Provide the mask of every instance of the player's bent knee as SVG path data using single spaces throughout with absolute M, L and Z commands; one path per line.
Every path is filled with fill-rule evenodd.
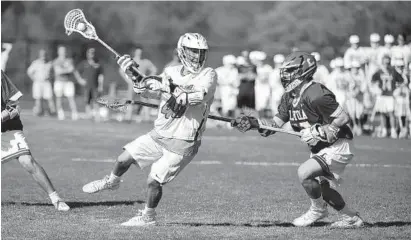
M 147 185 L 152 188 L 158 188 L 162 186 L 163 185 L 156 180 L 149 176 L 147 180 Z
M 311 177 L 312 175 L 312 171 L 304 165 L 301 165 L 298 169 L 298 176 L 301 183 L 305 182 L 304 181 L 313 178 Z
M 119 156 L 118 155 L 117 161 L 118 163 L 123 164 L 131 164 L 135 162 L 134 158 L 131 155 L 131 154 L 126 151 L 122 151 L 124 152 Z

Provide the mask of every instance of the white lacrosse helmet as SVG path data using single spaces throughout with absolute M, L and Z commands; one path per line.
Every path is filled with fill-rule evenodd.
M 380 40 L 380 35 L 377 33 L 372 33 L 370 36 L 370 42 L 377 42 L 377 44 Z
M 321 59 L 321 57 L 319 53 L 317 52 L 313 52 L 312 51 L 311 56 L 312 54 L 318 63 Z
M 386 34 L 384 37 L 384 42 L 387 43 L 391 43 L 391 45 L 394 41 L 394 39 L 393 35 L 389 34 Z
M 284 62 L 285 58 L 283 54 L 276 54 L 273 58 L 273 62 L 277 64 L 282 64 Z
M 186 33 L 180 37 L 177 46 L 177 50 L 178 56 L 182 63 L 185 68 L 189 71 L 193 73 L 197 73 L 201 71 L 204 66 L 207 57 L 208 49 L 208 45 L 206 39 L 201 34 L 197 33 Z
M 233 55 L 225 55 L 222 60 L 223 64 L 223 65 L 227 66 L 225 65 L 235 65 L 236 63 L 236 57 Z
M 358 36 L 359 35 L 351 35 L 349 38 L 350 45 L 351 44 L 358 44 L 360 40 Z

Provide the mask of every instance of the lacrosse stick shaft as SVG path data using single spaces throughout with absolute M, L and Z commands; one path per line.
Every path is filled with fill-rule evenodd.
M 301 137 L 301 133 L 284 129 L 261 125 L 260 128 L 263 129 L 272 131 L 279 132 L 292 135 Z M 153 108 L 158 108 L 159 106 L 155 104 L 148 103 L 134 100 L 130 100 L 126 102 L 129 104 L 147 106 Z M 213 115 L 208 115 L 208 118 L 211 119 L 230 123 L 233 119 L 231 118 L 224 117 Z

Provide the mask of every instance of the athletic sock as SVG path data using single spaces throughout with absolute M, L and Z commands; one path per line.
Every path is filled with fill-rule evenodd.
M 155 208 L 148 208 L 146 204 L 144 211 L 143 209 L 144 214 L 150 215 L 154 215 L 155 213 Z
M 108 180 L 109 182 L 114 183 L 119 182 L 121 177 L 114 175 L 116 174 L 111 173 Z
M 346 204 L 344 207 L 344 208 L 339 211 L 339 213 L 344 214 L 342 215 L 347 215 L 351 217 L 357 215 L 357 212 L 354 211 L 348 208 Z
M 311 201 L 311 207 L 314 209 L 319 210 L 323 210 L 325 206 L 326 202 L 323 199 L 321 195 L 319 198 L 315 199 L 310 199 Z
M 52 203 L 54 203 L 60 200 L 61 200 L 61 199 L 56 191 L 52 192 L 50 195 L 49 193 L 49 197 Z

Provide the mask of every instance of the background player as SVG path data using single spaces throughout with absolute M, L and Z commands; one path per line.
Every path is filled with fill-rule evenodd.
M 342 197 L 337 191 L 330 187 L 329 179 L 333 185 L 341 182 L 340 175 L 353 157 L 351 150 L 351 140 L 353 136 L 348 125 L 349 117 L 343 110 L 336 101 L 334 94 L 323 85 L 312 81 L 312 77 L 317 67 L 313 56 L 304 52 L 295 52 L 287 56 L 281 68 L 281 80 L 286 92 L 283 96 L 276 116 L 269 122 L 263 122 L 251 116 L 240 116 L 231 124 L 243 132 L 253 129 L 258 129 L 262 136 L 268 136 L 275 132 L 259 129 L 260 124 L 269 125 L 275 127 L 282 127 L 286 122 L 290 122 L 295 131 L 301 131 L 302 135 L 301 140 L 307 143 L 311 151 L 311 157 L 298 168 L 298 175 L 301 183 L 311 200 L 311 207 L 307 212 L 293 221 L 294 226 L 308 226 L 328 215 L 327 203 L 335 209 L 342 215 L 341 219 L 330 226 L 343 228 L 363 226 L 363 222 L 357 213 L 349 209 Z
M 47 60 L 47 53 L 45 49 L 40 49 L 38 58 L 32 62 L 28 69 L 27 68 L 27 73 L 31 80 L 33 81 L 32 90 L 33 99 L 35 99 L 35 104 L 33 110 L 34 115 L 40 115 L 45 113 L 42 102 L 43 99 L 48 102 L 49 111 L 50 115 L 54 115 L 56 110 L 53 99 L 53 95 L 52 84 L 50 80 L 51 62 Z
M 142 168 L 152 165 L 150 174 L 147 181 L 148 187 L 147 203 L 145 209 L 139 212 L 136 216 L 121 225 L 126 226 L 141 226 L 155 224 L 156 208 L 162 196 L 162 186 L 175 178 L 180 172 L 195 156 L 201 143 L 201 138 L 206 126 L 207 119 L 213 99 L 217 82 L 216 72 L 211 68 L 203 68 L 207 57 L 208 47 L 206 40 L 203 36 L 197 33 L 186 33 L 178 40 L 177 49 L 182 65 L 167 68 L 160 76 L 147 77 L 143 83 L 135 85 L 134 91 L 146 97 L 161 99 L 158 116 L 154 124 L 154 130 L 138 138 L 124 146 L 124 151 L 118 158 L 110 175 L 101 180 L 94 181 L 84 186 L 83 191 L 89 193 L 94 193 L 107 189 L 115 189 L 119 187 L 121 177 L 129 168 L 132 164 L 136 164 Z M 135 61 L 125 54 L 117 61 L 129 78 L 135 77 L 127 69 L 132 65 L 137 66 Z
M 19 163 L 27 170 L 34 179 L 49 196 L 52 203 L 58 211 L 67 211 L 71 208 L 59 197 L 45 171 L 35 160 L 32 155 L 29 147 L 26 141 L 23 131 L 23 126 L 19 116 L 19 107 L 16 102 L 21 98 L 22 94 L 14 85 L 2 69 L 1 74 L 1 132 L 1 162 L 2 164 L 14 159 L 18 159 Z
M 100 120 L 99 108 L 96 102 L 95 103 L 96 98 L 100 96 L 103 92 L 103 85 L 104 81 L 103 68 L 96 57 L 95 48 L 88 48 L 86 52 L 86 59 L 79 63 L 75 76 L 82 79 L 81 81 L 85 83 L 84 88 L 85 98 L 86 104 L 85 109 L 87 116 L 91 119 L 94 117 L 95 122 Z

